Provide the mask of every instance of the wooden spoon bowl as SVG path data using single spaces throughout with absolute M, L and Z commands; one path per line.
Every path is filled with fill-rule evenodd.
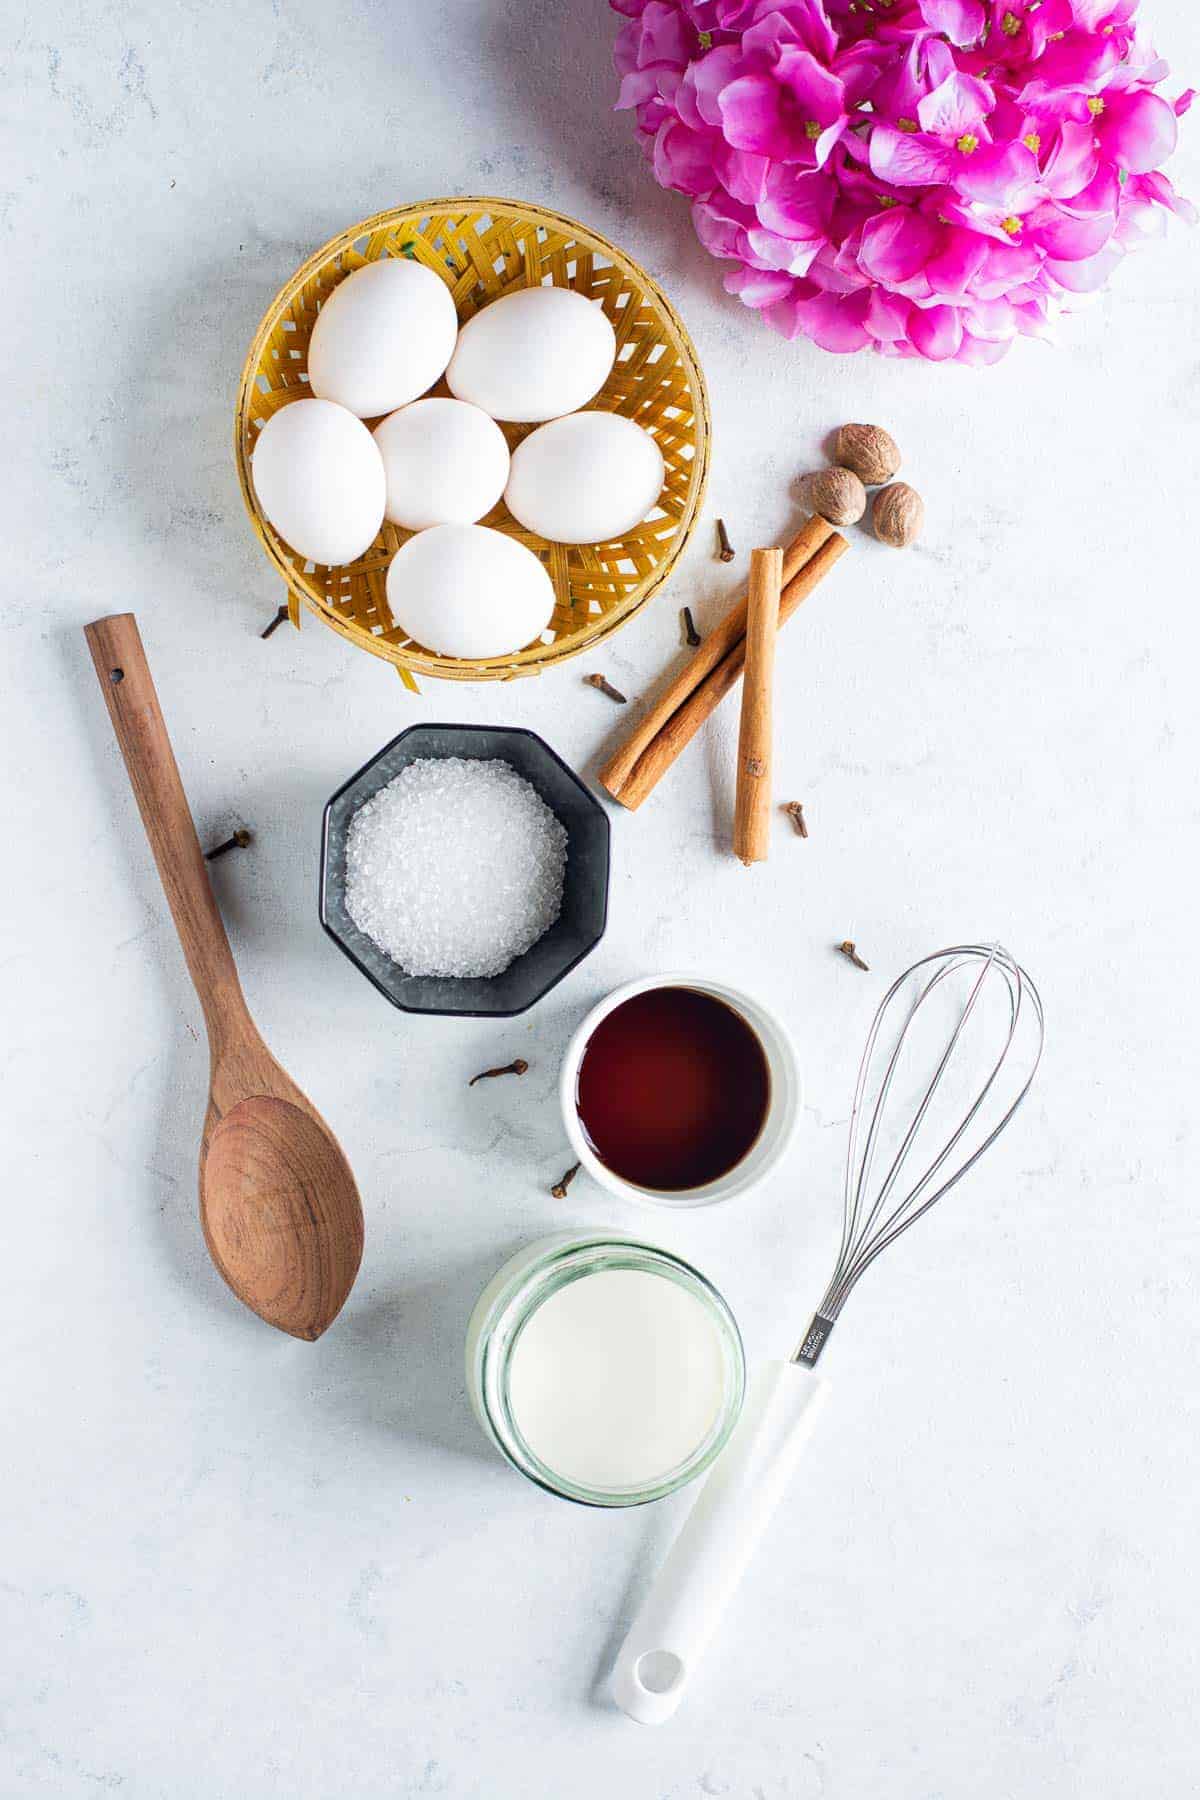
M 315 1340 L 340 1310 L 356 1275 L 362 1248 L 362 1219 L 351 1173 L 339 1146 L 306 1101 L 300 1105 L 263 1093 L 243 1099 L 217 1123 L 205 1146 L 200 1173 L 200 1209 L 205 1238 L 214 1264 L 232 1289 L 267 1322 L 293 1335 Z
M 84 629 L 190 971 L 204 1011 L 210 1046 L 210 1092 L 200 1157 L 200 1218 L 213 1263 L 239 1299 L 268 1323 L 301 1339 L 316 1340 L 338 1314 L 355 1280 L 364 1246 L 362 1209 L 352 1172 L 329 1126 L 270 1053 L 248 1013 L 133 614 L 121 614 L 97 621 Z

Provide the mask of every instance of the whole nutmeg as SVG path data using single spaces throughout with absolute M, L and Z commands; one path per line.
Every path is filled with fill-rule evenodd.
M 844 425 L 838 430 L 835 441 L 834 462 L 853 471 L 865 485 L 871 486 L 889 482 L 901 465 L 901 456 L 898 446 L 887 431 L 875 425 L 853 423 Z
M 813 474 L 808 481 L 808 498 L 813 511 L 833 525 L 850 525 L 861 519 L 866 511 L 867 501 L 866 489 L 857 475 L 850 469 L 835 467 Z
M 872 521 L 875 534 L 882 542 L 894 547 L 908 547 L 919 537 L 924 523 L 924 502 L 915 489 L 903 482 L 896 482 L 884 488 L 875 496 L 872 512 Z

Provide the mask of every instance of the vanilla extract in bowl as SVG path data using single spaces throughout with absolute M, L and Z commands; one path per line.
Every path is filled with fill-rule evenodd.
M 603 1015 L 588 1037 L 578 1066 L 575 1088 L 576 1113 L 587 1144 L 602 1165 L 634 1188 L 668 1195 L 705 1189 L 739 1167 L 759 1141 L 772 1104 L 771 1064 L 758 1033 L 738 1008 L 711 992 L 684 985 L 658 985 L 633 994 Z

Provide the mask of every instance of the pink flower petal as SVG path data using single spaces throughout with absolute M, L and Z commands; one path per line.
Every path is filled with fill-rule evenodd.
M 1039 97 L 1053 102 L 1062 89 L 1076 89 L 1094 93 L 1099 91 L 1120 62 L 1121 48 L 1115 36 L 1095 36 L 1072 32 L 1057 41 L 1050 42 L 1033 67 L 1037 74 L 1020 93 L 1023 104 L 1036 104 Z
M 1061 210 L 1074 216 L 1086 216 L 1098 213 L 1116 213 L 1121 190 L 1118 170 L 1111 164 L 1101 164 L 1090 182 L 1075 195 L 1059 200 L 1057 204 Z
M 944 224 L 955 225 L 989 239 L 994 243 L 1008 248 L 1015 240 L 1010 221 L 978 207 L 976 203 L 959 198 L 951 188 L 932 189 L 919 201 L 920 209 Z
M 1014 314 L 1019 332 L 1024 336 L 1051 341 L 1053 334 L 1047 315 L 1046 303 L 1040 299 L 1023 303 L 1014 307 Z
M 1045 267 L 1058 283 L 1070 292 L 1083 293 L 1095 291 L 1104 286 L 1125 252 L 1113 245 L 1090 257 L 1068 261 L 1047 260 Z
M 996 298 L 989 300 L 972 299 L 962 309 L 963 327 L 979 340 L 1008 342 L 1017 330 L 1013 305 L 1006 299 Z
M 855 134 L 847 134 L 838 146 L 825 171 L 825 179 L 835 181 L 837 197 L 847 207 L 862 210 L 865 218 L 878 210 L 881 201 L 912 198 L 899 191 L 890 192 L 887 185 L 867 167 L 854 159 L 865 154 L 866 147 Z
M 803 332 L 798 310 L 802 301 L 812 297 L 813 290 L 810 283 L 803 279 L 793 282 L 793 290 L 789 295 L 763 309 L 762 317 L 770 327 L 788 340 L 794 339 Z
M 745 305 L 759 309 L 775 304 L 790 294 L 795 285 L 793 278 L 784 271 L 762 271 L 748 267 L 742 267 L 725 275 L 723 285 L 727 291 L 738 296 Z
M 952 359 L 958 352 L 962 339 L 962 322 L 958 309 L 950 305 L 938 305 L 925 309 L 913 308 L 909 323 L 909 338 L 922 356 L 930 360 L 941 361 Z
M 1014 244 L 1006 235 L 1001 242 L 988 242 L 984 262 L 973 283 L 973 292 L 982 300 L 992 299 L 1007 295 L 1013 288 L 1036 276 L 1042 259 L 1032 246 Z
M 714 144 L 713 161 L 722 185 L 736 199 L 752 206 L 756 205 L 766 191 L 767 177 L 774 166 L 768 158 L 734 149 L 721 139 Z
M 977 338 L 964 331 L 955 360 L 973 366 L 989 366 L 1001 360 L 1011 347 L 1012 339 L 989 341 Z
M 987 241 L 974 233 L 952 228 L 944 228 L 935 252 L 926 263 L 924 271 L 933 292 L 947 299 L 959 299 L 967 292 L 986 260 L 988 248 Z
M 1169 66 L 1154 50 L 1145 35 L 1143 27 L 1138 26 L 1125 45 L 1123 60 L 1106 80 L 1105 93 L 1130 90 L 1136 87 L 1154 87 L 1170 74 Z
M 841 83 L 806 50 L 785 47 L 771 73 L 755 72 L 739 77 L 724 88 L 719 97 L 724 135 L 732 146 L 786 162 L 814 162 L 820 153 L 827 157 L 833 141 L 826 136 L 826 129 L 842 120 L 843 91 Z
M 858 261 L 864 272 L 880 282 L 891 286 L 909 279 L 922 271 L 937 240 L 937 227 L 922 214 L 905 207 L 898 207 L 877 215 L 864 229 Z
M 1132 189 L 1135 194 L 1142 196 L 1174 213 L 1190 224 L 1197 223 L 1197 210 L 1191 202 L 1177 193 L 1168 177 L 1158 170 L 1139 176 L 1131 176 L 1126 191 Z
M 707 136 L 691 131 L 677 120 L 671 120 L 661 128 L 656 137 L 653 156 L 653 167 L 656 178 L 663 187 L 680 191 L 694 198 L 708 198 L 720 184 L 714 164 L 712 140 Z
M 976 131 L 993 107 L 995 97 L 992 88 L 974 77 L 956 72 L 950 75 L 920 101 L 917 110 L 917 119 L 923 131 L 952 139 Z
M 1130 173 L 1145 173 L 1155 168 L 1175 150 L 1178 132 L 1175 112 L 1162 97 L 1149 91 L 1137 91 L 1127 95 L 1110 97 L 1106 102 L 1106 109 L 1097 122 L 1097 133 L 1103 152 Z
M 1026 222 L 1027 232 L 1048 258 L 1061 261 L 1076 261 L 1090 258 L 1108 242 L 1115 227 L 1115 215 L 1099 213 L 1076 218 L 1065 212 L 1052 202 L 1046 202 L 1032 213 Z
M 775 57 L 782 48 L 789 45 L 805 48 L 815 56 L 827 62 L 832 60 L 838 48 L 838 40 L 820 0 L 784 0 L 778 5 L 755 7 L 756 21 L 743 33 L 743 44 L 748 54 Z
M 865 291 L 847 296 L 823 294 L 799 304 L 796 313 L 800 327 L 812 341 L 825 350 L 837 353 L 854 353 L 866 347 L 872 342 L 864 323 L 870 298 Z
M 1066 120 L 1060 126 L 1056 142 L 1047 159 L 1042 172 L 1042 182 L 1047 192 L 1054 198 L 1065 198 L 1077 194 L 1091 182 L 1097 168 L 1098 154 L 1093 125 Z
M 917 35 L 911 41 L 902 61 L 893 61 L 890 69 L 886 67 L 871 92 L 872 107 L 876 114 L 894 123 L 903 118 L 915 119 L 919 101 L 952 73 L 956 67 L 953 48 L 941 37 Z
M 840 51 L 833 61 L 832 68 L 844 86 L 846 107 L 852 110 L 872 96 L 882 74 L 893 59 L 892 47 L 863 38 Z
M 1096 32 L 1106 25 L 1120 23 L 1129 18 L 1136 9 L 1137 0 L 1071 0 L 1071 10 L 1076 24 L 1083 31 Z
M 906 338 L 911 307 L 910 302 L 881 288 L 873 288 L 870 292 L 869 304 L 864 320 L 864 327 L 877 342 L 889 343 L 898 342 Z
M 786 7 L 788 17 L 800 31 L 804 43 L 814 55 L 830 62 L 837 52 L 839 40 L 836 32 L 828 16 L 823 0 L 787 0 Z
M 622 27 L 618 33 L 613 45 L 613 64 L 618 75 L 624 76 L 638 67 L 638 52 L 641 40 L 641 26 L 639 21 L 634 19 Z
M 836 249 L 830 244 L 823 245 L 809 270 L 809 277 L 820 290 L 835 293 L 850 293 L 871 287 L 870 277 L 857 266 L 855 240 L 853 236 Z
M 975 45 L 984 34 L 985 12 L 980 0 L 918 0 L 920 13 L 925 23 L 933 31 L 943 34 L 952 44 L 962 47 Z
M 834 190 L 824 175 L 792 165 L 773 167 L 765 180 L 763 196 L 758 200 L 756 209 L 759 220 L 768 229 L 787 239 L 824 241 L 832 214 Z
M 902 132 L 880 121 L 871 130 L 869 153 L 871 171 L 881 180 L 899 186 L 925 185 L 947 180 L 954 164 L 954 155 L 950 148 L 936 139 L 931 139 L 918 134 Z
M 764 229 L 751 227 L 746 234 L 753 266 L 761 270 L 784 271 L 793 277 L 806 275 L 822 244 L 818 241 L 804 243 L 782 238 Z
M 1038 170 L 1036 158 L 1024 144 L 1011 142 L 1006 144 L 981 144 L 970 154 L 961 156 L 953 178 L 956 189 L 970 199 L 1011 212 L 1021 212 L 1034 200 L 1038 184 Z
M 614 110 L 626 110 L 639 106 L 657 93 L 657 73 L 653 70 L 642 70 L 636 69 L 624 74 L 620 84 Z
M 638 56 L 639 65 L 645 67 L 657 64 L 665 64 L 682 69 L 688 64 L 694 49 L 694 35 L 688 23 L 675 6 L 666 4 L 664 0 L 649 0 L 641 16 L 641 38 Z
M 720 95 L 743 69 L 743 58 L 739 47 L 730 45 L 716 47 L 689 66 L 681 85 L 680 112 L 686 123 L 705 124 L 721 129 L 722 121 Z M 694 121 L 685 115 L 685 104 L 696 112 Z
M 814 146 L 815 165 L 819 169 L 823 168 L 850 123 L 847 118 L 842 117 L 832 123 L 820 134 Z
M 652 158 L 654 137 L 661 125 L 674 116 L 673 111 L 660 95 L 656 95 L 648 101 L 638 106 L 635 114 L 638 131 L 643 141 L 642 148 L 648 158 Z
M 1183 116 L 1190 109 L 1197 91 L 1191 87 L 1181 92 L 1174 104 L 1173 109 L 1177 117 Z
M 739 207 L 726 196 L 717 194 L 712 200 L 694 203 L 692 210 L 693 224 L 701 244 L 715 257 L 744 259 L 748 254 L 747 226 L 754 223 L 754 213 Z
M 1148 200 L 1126 194 L 1123 198 L 1111 244 L 1131 250 L 1166 234 L 1166 215 L 1163 209 Z
M 781 52 L 777 65 L 777 76 L 785 86 L 796 109 L 803 118 L 814 120 L 828 126 L 842 115 L 845 97 L 842 82 L 806 49 L 786 48 Z
M 731 82 L 720 92 L 719 101 L 724 135 L 732 146 L 766 156 L 789 160 L 793 142 L 782 113 L 781 90 L 772 75 L 754 72 Z

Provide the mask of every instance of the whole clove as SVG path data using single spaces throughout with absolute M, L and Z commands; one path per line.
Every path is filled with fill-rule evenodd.
M 527 1061 L 518 1057 L 508 1064 L 483 1070 L 469 1080 L 468 1086 L 472 1086 L 484 1079 L 488 1079 L 511 1074 L 521 1076 L 527 1072 L 529 1065 Z
M 681 616 L 685 632 L 685 641 L 688 647 L 697 648 L 701 643 L 701 637 L 696 628 L 690 607 L 685 605 L 681 610 Z
M 567 1191 L 581 1165 L 577 1162 L 565 1171 L 558 1181 L 550 1189 L 551 1196 L 557 1199 L 564 1199 L 567 1195 Z
M 620 705 L 627 704 L 627 697 L 608 681 L 604 674 L 594 673 L 584 677 L 585 684 L 592 686 Z
M 719 551 L 719 559 L 723 562 L 729 562 L 733 560 L 736 553 L 729 538 L 724 519 L 718 518 L 716 523 Z
M 253 834 L 249 829 L 239 828 L 226 840 L 204 853 L 205 860 L 213 860 L 224 855 L 235 848 L 239 849 L 247 847 L 253 842 Z
M 803 838 L 808 838 L 809 834 L 802 803 L 795 801 L 784 805 L 783 810 L 790 817 L 797 835 Z
M 289 606 L 285 603 L 279 606 L 275 615 L 265 628 L 261 631 L 260 636 L 264 641 L 273 634 L 289 615 Z
M 856 968 L 867 972 L 869 967 L 859 954 L 854 941 L 846 940 L 836 946 L 838 952 L 845 956 Z

